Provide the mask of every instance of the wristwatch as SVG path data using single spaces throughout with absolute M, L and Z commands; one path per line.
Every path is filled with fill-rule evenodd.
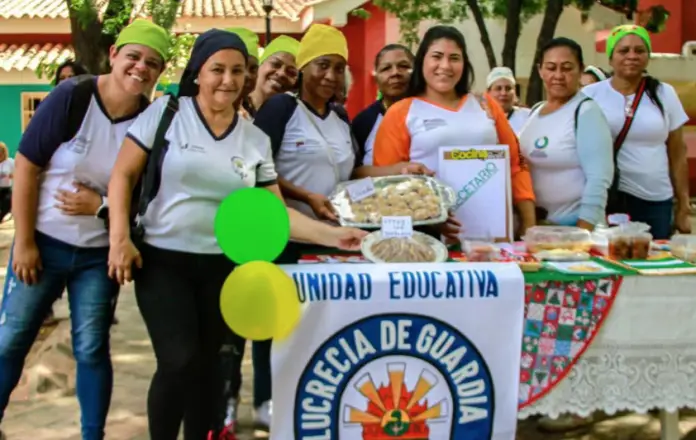
M 102 196 L 102 203 L 100 207 L 98 208 L 95 216 L 100 219 L 104 220 L 108 219 L 108 212 L 109 214 L 108 205 L 108 199 L 104 196 Z

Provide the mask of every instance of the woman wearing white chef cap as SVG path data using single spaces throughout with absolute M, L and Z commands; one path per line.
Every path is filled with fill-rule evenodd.
M 580 79 L 581 86 L 585 86 L 606 80 L 608 78 L 608 74 L 602 69 L 591 65 L 586 66 Z
M 517 100 L 516 87 L 516 81 L 512 70 L 506 67 L 497 67 L 492 69 L 487 78 L 487 90 L 492 97 L 499 103 L 507 115 L 509 123 L 516 134 L 518 134 L 530 115 L 530 109 L 514 106 Z

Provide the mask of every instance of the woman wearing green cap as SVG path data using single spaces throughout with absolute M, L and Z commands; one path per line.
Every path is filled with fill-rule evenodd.
M 113 375 L 109 347 L 109 333 L 119 289 L 118 284 L 109 278 L 107 270 L 109 239 L 104 220 L 97 215 L 106 204 L 106 190 L 115 159 L 129 126 L 148 104 L 143 95 L 153 87 L 164 68 L 169 48 L 170 37 L 164 29 L 145 20 L 136 20 L 121 32 L 109 54 L 112 73 L 86 79 L 62 81 L 41 104 L 24 133 L 17 153 L 13 205 L 16 232 L 8 270 L 0 313 L 0 419 L 20 377 L 25 358 L 51 305 L 67 287 L 70 306 L 74 355 L 77 363 L 76 393 L 81 407 L 82 438 L 86 440 L 103 439 L 105 422 L 111 399 Z M 88 107 L 76 136 L 68 132 L 71 106 L 83 84 L 91 84 Z
M 691 232 L 687 160 L 682 131 L 682 127 L 689 119 L 673 87 L 646 74 L 651 51 L 651 40 L 647 30 L 637 25 L 623 25 L 613 29 L 607 40 L 607 52 L 613 72 L 612 78 L 584 87 L 583 92 L 594 99 L 603 111 L 609 123 L 614 141 L 615 164 L 617 168 L 614 187 L 610 192 L 608 208 L 609 213 L 626 213 L 635 221 L 647 223 L 655 239 L 667 239 L 671 235 L 673 224 L 682 234 Z
M 254 90 L 249 96 L 249 101 L 254 109 L 258 109 L 272 96 L 290 91 L 295 86 L 298 75 L 298 71 L 296 63 L 296 59 L 299 43 L 296 39 L 286 36 L 279 36 L 272 41 L 264 50 L 261 56 L 257 79 Z
M 258 77 L 259 63 L 259 42 L 258 35 L 254 32 L 246 28 L 228 28 L 226 31 L 236 34 L 244 43 L 248 53 L 248 59 L 244 87 L 240 96 L 234 105 L 242 116 L 249 120 L 253 119 L 255 112 L 255 108 L 248 99 L 249 95 L 254 89 Z

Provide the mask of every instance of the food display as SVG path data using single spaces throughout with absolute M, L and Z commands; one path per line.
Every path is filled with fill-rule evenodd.
M 349 186 L 356 182 L 346 182 L 340 185 L 329 198 L 337 212 L 341 225 L 367 228 L 374 228 L 379 227 L 383 216 L 411 216 L 413 226 L 442 223 L 447 220 L 448 210 L 454 198 L 454 191 L 435 179 L 425 176 L 391 176 L 389 177 L 373 178 L 374 194 L 358 200 L 351 200 Z
M 500 259 L 500 249 L 495 244 L 483 241 L 471 241 L 467 240 L 462 243 L 462 248 L 467 256 L 467 261 L 474 262 L 492 262 Z
M 628 223 L 612 229 L 609 234 L 608 243 L 608 258 L 619 261 L 624 260 L 644 260 L 649 258 L 653 236 L 647 230 L 650 228 L 646 225 L 641 223 Z
M 361 246 L 363 254 L 367 259 L 375 263 L 409 263 L 442 262 L 447 261 L 448 253 L 446 246 L 439 241 L 425 234 L 417 232 L 413 232 L 413 236 L 405 238 L 383 238 L 380 231 L 375 231 L 364 238 Z
M 671 253 L 674 257 L 686 262 L 692 263 L 696 263 L 696 235 L 676 235 L 672 237 L 670 244 L 670 249 Z
M 542 251 L 548 251 L 560 249 L 578 252 L 588 252 L 591 248 L 593 244 L 590 232 L 584 229 L 576 227 L 560 226 L 535 226 L 528 229 L 523 239 L 529 252 L 535 254 Z

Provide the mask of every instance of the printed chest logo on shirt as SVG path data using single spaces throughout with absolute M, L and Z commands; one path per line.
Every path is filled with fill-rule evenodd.
M 494 388 L 488 365 L 475 345 L 457 329 L 440 320 L 417 314 L 384 314 L 369 317 L 352 323 L 328 338 L 312 356 L 299 380 L 295 398 L 294 429 L 295 438 L 337 440 L 424 440 L 463 439 L 490 440 L 493 434 Z
M 549 143 L 549 138 L 546 136 L 542 136 L 544 137 L 537 138 L 534 143 L 534 150 L 529 155 L 533 157 L 544 158 L 548 157 L 544 149 L 546 149 Z
M 231 161 L 234 172 L 244 181 L 248 176 L 248 174 L 244 160 L 240 157 L 236 156 L 232 156 Z

